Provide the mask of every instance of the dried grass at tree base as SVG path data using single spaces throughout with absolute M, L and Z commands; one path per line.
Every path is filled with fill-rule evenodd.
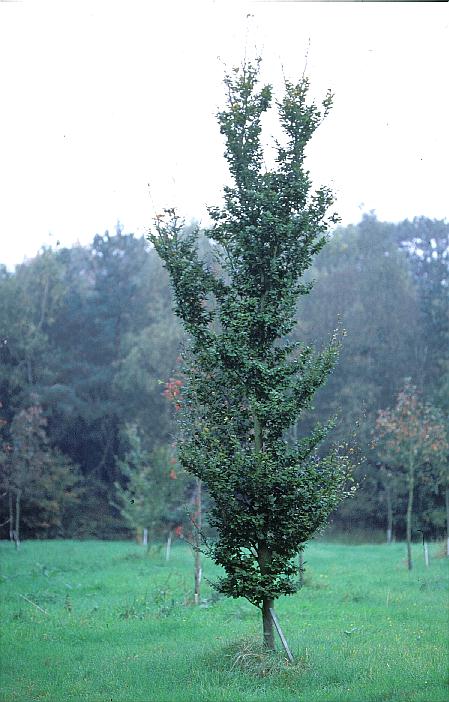
M 258 638 L 254 637 L 246 637 L 231 644 L 225 654 L 227 665 L 233 671 L 240 671 L 256 677 L 264 677 L 283 674 L 287 671 L 292 670 L 298 671 L 309 667 L 309 659 L 308 652 L 306 649 L 301 656 L 297 658 L 293 664 L 289 662 L 284 652 L 274 652 L 266 650 Z

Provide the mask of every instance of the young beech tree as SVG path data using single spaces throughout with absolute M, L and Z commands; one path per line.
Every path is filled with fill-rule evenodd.
M 418 397 L 416 389 L 408 380 L 403 390 L 398 394 L 396 406 L 390 410 L 379 410 L 376 422 L 376 431 L 379 455 L 384 462 L 401 477 L 407 488 L 408 495 L 406 517 L 407 560 L 408 570 L 412 570 L 412 561 L 411 548 L 413 503 L 416 483 L 423 480 L 425 473 L 432 466 L 443 483 L 444 475 L 443 465 L 446 460 L 449 448 L 446 438 L 446 430 L 443 417 L 439 410 L 427 403 L 423 403 Z
M 137 425 L 127 425 L 124 432 L 129 448 L 123 460 L 117 462 L 122 474 L 128 481 L 125 489 L 117 482 L 115 483 L 117 500 L 115 504 L 128 524 L 132 527 L 142 531 L 148 529 L 148 548 L 163 535 L 167 541 L 166 555 L 168 560 L 172 538 L 177 528 L 183 526 L 185 522 L 187 480 L 184 471 L 179 471 L 174 454 L 166 447 L 159 447 L 150 452 L 144 448 Z
M 156 218 L 155 227 L 149 236 L 171 276 L 177 310 L 191 341 L 184 369 L 186 382 L 181 395 L 179 459 L 185 468 L 207 484 L 212 499 L 211 522 L 219 537 L 210 547 L 214 560 L 224 568 L 225 575 L 216 585 L 219 591 L 233 597 L 243 596 L 262 610 L 265 646 L 274 649 L 274 633 L 270 611 L 277 597 L 296 592 L 294 557 L 345 494 L 351 460 L 337 449 L 320 458 L 316 450 L 330 426 L 316 425 L 312 433 L 289 447 L 286 434 L 302 412 L 309 407 L 314 394 L 334 365 L 338 344 L 335 334 L 326 349 L 319 353 L 299 343 L 288 343 L 287 336 L 294 326 L 297 297 L 309 293 L 311 286 L 300 283 L 301 276 L 326 241 L 325 232 L 336 216 L 326 217 L 334 198 L 325 186 L 312 193 L 310 177 L 304 166 L 304 148 L 331 105 L 331 95 L 324 98 L 322 111 L 307 101 L 308 79 L 295 84 L 286 81 L 284 97 L 277 103 L 280 121 L 286 136 L 284 144 L 277 143 L 276 167 L 270 171 L 264 168 L 260 121 L 272 101 L 270 85 L 258 89 L 258 63 L 245 65 L 224 80 L 228 93 L 226 107 L 217 117 L 226 142 L 226 157 L 234 184 L 224 189 L 224 207 L 208 209 L 215 226 L 207 233 L 216 251 L 216 263 L 208 264 L 199 257 L 196 232 L 186 232 L 173 208 Z

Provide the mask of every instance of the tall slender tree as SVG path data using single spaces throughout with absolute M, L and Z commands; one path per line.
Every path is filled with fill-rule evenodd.
M 267 85 L 258 90 L 259 62 L 245 65 L 226 77 L 227 105 L 217 116 L 226 144 L 225 155 L 234 184 L 224 188 L 224 207 L 208 209 L 215 225 L 209 235 L 215 247 L 217 261 L 212 267 L 199 258 L 196 232 L 183 232 L 183 223 L 172 208 L 157 218 L 149 237 L 167 267 L 173 286 L 177 311 L 191 340 L 189 354 L 185 356 L 186 384 L 182 402 L 180 460 L 184 467 L 207 484 L 213 501 L 211 523 L 217 528 L 218 540 L 210 546 L 214 559 L 226 572 L 216 585 L 223 594 L 246 598 L 262 610 L 264 644 L 274 649 L 274 630 L 270 611 L 277 597 L 297 591 L 295 554 L 319 527 L 345 493 L 351 460 L 337 448 L 319 459 L 315 451 L 330 427 L 317 425 L 310 434 L 289 447 L 286 432 L 312 400 L 315 391 L 323 384 L 335 361 L 339 344 L 336 333 L 326 348 L 318 353 L 300 343 L 290 344 L 285 337 L 294 327 L 297 298 L 311 290 L 300 278 L 326 240 L 325 232 L 337 217 L 327 214 L 334 198 L 326 186 L 311 193 L 311 178 L 304 166 L 305 147 L 332 104 L 330 93 L 319 107 L 307 101 L 309 83 L 305 77 L 296 84 L 286 81 L 284 97 L 276 104 L 286 141 L 277 144 L 276 167 L 266 171 L 261 140 L 261 119 L 272 103 L 272 89 Z

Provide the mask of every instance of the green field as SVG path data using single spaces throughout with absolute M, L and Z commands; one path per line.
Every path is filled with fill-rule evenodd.
M 430 568 L 425 567 L 419 545 L 414 547 L 415 567 L 411 574 L 406 570 L 404 544 L 354 546 L 314 542 L 306 549 L 306 582 L 300 593 L 277 602 L 278 615 L 296 660 L 294 665 L 286 665 L 280 652 L 274 660 L 256 653 L 261 634 L 259 612 L 246 601 L 217 598 L 205 583 L 201 607 L 189 604 L 193 581 L 193 559 L 188 547 L 181 543 L 173 548 L 170 561 L 166 564 L 163 551 L 149 557 L 138 544 L 119 542 L 30 541 L 23 543 L 18 553 L 8 542 L 0 542 L 2 611 L 1 678 L 2 702 L 39 700 L 105 702 L 260 702 L 448 702 L 447 676 L 448 631 L 447 626 L 448 560 L 442 557 L 441 546 L 432 544 Z M 218 571 L 212 563 L 204 562 L 204 577 L 213 579 Z

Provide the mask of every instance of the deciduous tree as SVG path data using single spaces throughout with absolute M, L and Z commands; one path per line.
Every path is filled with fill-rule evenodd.
M 186 478 L 184 472 L 178 468 L 175 455 L 166 448 L 161 447 L 150 452 L 142 445 L 141 433 L 135 425 L 126 426 L 128 449 L 123 460 L 119 461 L 119 467 L 127 482 L 126 488 L 121 487 L 117 481 L 116 488 L 120 511 L 129 525 L 140 530 L 148 529 L 149 537 L 149 544 L 158 537 L 163 536 L 171 541 L 174 529 L 185 525 L 187 516 L 186 505 Z
M 14 417 L 9 430 L 9 440 L 6 444 L 6 458 L 3 475 L 3 481 L 9 494 L 9 521 L 17 548 L 20 543 L 21 530 L 23 523 L 32 534 L 44 537 L 63 536 L 68 514 L 79 502 L 80 496 L 78 468 L 64 455 L 49 446 L 46 431 L 46 419 L 36 398 L 34 404 L 18 412 Z
M 198 253 L 196 232 L 187 232 L 172 208 L 156 219 L 155 227 L 149 237 L 167 267 L 173 286 L 177 310 L 191 341 L 185 360 L 186 387 L 182 394 L 180 460 L 185 468 L 207 484 L 212 499 L 211 524 L 217 528 L 218 540 L 210 546 L 215 561 L 224 568 L 225 575 L 216 585 L 221 592 L 232 597 L 242 596 L 261 609 L 265 646 L 274 649 L 274 632 L 270 611 L 276 598 L 296 591 L 294 557 L 347 492 L 346 486 L 351 460 L 338 448 L 319 458 L 316 451 L 330 426 L 316 425 L 309 435 L 289 447 L 286 436 L 289 429 L 307 407 L 333 367 L 339 346 L 336 333 L 321 353 L 301 343 L 292 344 L 285 339 L 294 326 L 296 300 L 310 291 L 311 285 L 300 280 L 315 255 L 325 244 L 327 228 L 337 219 L 328 213 L 334 198 L 325 186 L 312 193 L 310 176 L 304 165 L 305 147 L 332 104 L 330 93 L 320 107 L 308 101 L 309 82 L 304 78 L 297 83 L 285 82 L 285 94 L 276 105 L 286 140 L 276 144 L 276 167 L 266 171 L 261 140 L 261 119 L 272 103 L 271 86 L 258 87 L 258 64 L 246 64 L 224 80 L 228 94 L 226 107 L 217 117 L 226 142 L 225 155 L 234 184 L 224 189 L 224 205 L 209 210 L 215 226 L 208 233 L 215 247 L 216 263 L 206 264 Z
M 433 464 L 439 466 L 446 457 L 448 450 L 445 427 L 441 415 L 437 409 L 419 399 L 416 388 L 409 381 L 398 395 L 396 406 L 390 410 L 380 410 L 376 422 L 376 432 L 380 458 L 400 474 L 407 487 L 408 496 L 406 518 L 407 559 L 408 569 L 412 570 L 412 557 L 411 552 L 413 501 L 416 483 L 423 480 L 427 467 Z

